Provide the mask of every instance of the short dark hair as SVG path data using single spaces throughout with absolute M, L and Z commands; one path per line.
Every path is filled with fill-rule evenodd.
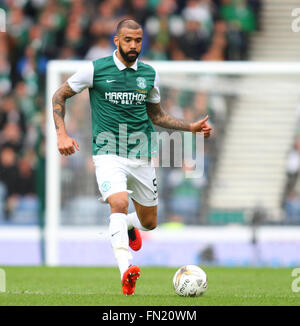
M 116 31 L 117 35 L 119 35 L 122 28 L 125 27 L 129 29 L 133 29 L 135 30 L 142 29 L 142 27 L 137 21 L 130 19 L 123 19 L 118 23 Z

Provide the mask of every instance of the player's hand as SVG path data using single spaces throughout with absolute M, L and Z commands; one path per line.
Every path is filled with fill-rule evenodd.
M 75 153 L 75 147 L 79 152 L 79 146 L 75 139 L 72 138 L 67 135 L 60 135 L 62 136 L 58 136 L 58 140 L 57 145 L 58 143 L 58 149 L 60 153 L 60 154 L 68 156 L 69 155 L 71 155 Z
M 207 124 L 207 120 L 210 118 L 207 116 L 205 118 L 194 123 L 191 123 L 190 128 L 191 132 L 195 133 L 199 132 L 203 133 L 205 138 L 208 138 L 212 129 L 208 123 Z

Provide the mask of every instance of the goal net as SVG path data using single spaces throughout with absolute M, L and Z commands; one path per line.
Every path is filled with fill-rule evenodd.
M 150 62 L 159 72 L 162 107 L 169 113 L 179 118 L 194 121 L 201 119 L 208 114 L 213 130 L 211 137 L 205 141 L 203 156 L 203 174 L 196 178 L 186 178 L 185 172 L 190 167 L 157 167 L 159 204 L 158 209 L 158 221 L 160 225 L 176 226 L 181 225 L 211 225 L 231 223 L 249 223 L 254 211 L 261 210 L 266 221 L 283 221 L 287 218 L 284 209 L 284 202 L 291 192 L 298 189 L 288 189 L 289 181 L 287 167 L 289 151 L 293 148 L 299 121 L 300 63 L 233 62 Z M 46 263 L 50 265 L 70 262 L 64 243 L 64 239 L 69 239 L 68 246 L 80 246 L 81 240 L 92 241 L 94 245 L 101 236 L 105 236 L 105 231 L 110 213 L 108 205 L 99 201 L 100 196 L 93 166 L 91 147 L 91 115 L 89 101 L 89 92 L 85 90 L 67 101 L 66 115 L 65 120 L 68 134 L 79 143 L 80 151 L 73 155 L 67 157 L 59 155 L 57 148 L 57 139 L 53 120 L 51 99 L 58 87 L 72 74 L 87 63 L 83 61 L 52 61 L 48 64 L 47 77 L 47 154 L 46 209 L 45 239 L 46 243 Z M 133 204 L 130 203 L 129 211 L 133 211 Z M 195 145 L 191 141 L 191 147 L 195 149 Z M 174 142 L 171 148 L 177 149 Z M 158 127 L 158 132 L 164 131 Z

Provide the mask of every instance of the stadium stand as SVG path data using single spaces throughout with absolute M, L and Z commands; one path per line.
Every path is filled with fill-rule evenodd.
M 259 44 L 264 42 L 262 37 L 270 32 L 260 22 L 261 13 L 270 20 L 269 11 L 262 10 L 260 0 L 134 0 L 73 1 L 63 0 L 26 0 L 22 1 L 4 0 L 0 5 L 7 13 L 7 33 L 0 33 L 0 219 L 0 223 L 42 224 L 45 198 L 45 78 L 47 62 L 52 59 L 93 59 L 111 54 L 113 48 L 112 39 L 117 20 L 126 17 L 132 17 L 142 24 L 145 32 L 142 58 L 153 60 L 238 60 L 259 59 Z M 172 94 L 162 91 L 166 95 L 163 104 L 171 113 L 191 119 L 196 119 L 209 112 L 216 132 L 209 141 L 205 158 L 207 166 L 205 180 L 199 184 L 186 185 L 180 176 L 182 170 L 177 172 L 164 170 L 162 176 L 167 192 L 161 189 L 162 205 L 165 209 L 166 219 L 173 219 L 172 211 L 179 214 L 184 223 L 200 223 L 200 218 L 205 212 L 204 206 L 214 170 L 213 158 L 220 145 L 219 141 L 224 131 L 227 109 L 223 99 L 211 98 L 204 93 L 196 94 L 191 102 L 172 102 Z M 178 211 L 178 204 L 185 201 L 189 197 L 190 203 Z M 81 201 L 75 206 L 70 205 L 69 210 L 80 210 Z M 250 38 L 254 34 L 254 47 L 249 48 Z M 214 116 L 214 108 L 223 113 Z M 273 8 L 270 1 L 266 1 L 267 8 Z M 265 30 L 261 33 L 257 33 L 261 28 Z
M 239 221 L 245 220 L 245 210 L 263 204 L 268 211 L 270 221 L 276 222 L 295 223 L 300 221 L 300 205 L 298 173 L 299 169 L 299 123 L 296 118 L 295 112 L 299 104 L 299 98 L 297 92 L 293 93 L 293 81 L 285 90 L 284 86 L 280 86 L 281 92 L 275 91 L 278 87 L 275 81 L 265 81 L 263 88 L 264 95 L 254 97 L 245 95 L 240 97 L 234 104 L 232 116 L 227 126 L 228 132 L 225 141 L 225 145 L 219 161 L 218 170 L 213 181 L 212 191 L 210 195 L 210 204 L 215 220 L 226 221 L 227 217 L 220 212 L 228 210 L 226 214 L 232 218 L 232 213 L 240 215 Z M 248 52 L 248 59 L 252 61 L 298 61 L 300 48 L 297 33 L 291 33 L 291 22 L 289 16 L 293 9 L 297 7 L 297 1 L 264 0 L 260 13 L 260 19 L 259 30 L 251 35 L 251 46 Z M 249 77 L 243 79 L 244 86 L 259 95 L 261 84 Z M 282 135 L 279 130 L 282 124 L 288 126 Z M 295 79 L 294 84 L 298 84 Z

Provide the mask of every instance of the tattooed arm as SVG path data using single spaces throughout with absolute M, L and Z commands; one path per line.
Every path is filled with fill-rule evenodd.
M 64 121 L 65 113 L 65 105 L 67 99 L 73 96 L 77 93 L 72 90 L 66 81 L 55 93 L 52 98 L 53 110 L 53 114 L 57 136 L 57 140 L 58 148 L 59 152 L 63 155 L 72 155 L 75 151 L 74 146 L 79 151 L 79 147 L 75 139 L 73 139 L 67 135 Z
M 203 119 L 193 123 L 190 123 L 184 120 L 178 119 L 169 114 L 161 108 L 160 102 L 156 104 L 152 103 L 147 103 L 147 112 L 149 117 L 153 123 L 161 127 L 185 131 L 190 131 L 194 133 L 199 132 L 203 132 L 205 138 L 210 136 L 211 127 L 207 124 L 208 116 Z

